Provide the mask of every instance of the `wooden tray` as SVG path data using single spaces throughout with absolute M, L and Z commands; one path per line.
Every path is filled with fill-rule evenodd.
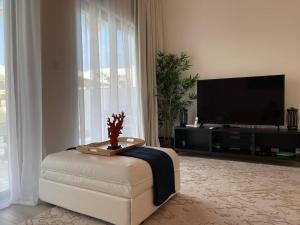
M 115 150 L 109 150 L 106 148 L 110 145 L 109 141 L 106 141 L 97 143 L 93 143 L 86 145 L 77 147 L 76 150 L 82 153 L 89 154 L 99 155 L 104 156 L 111 156 L 116 155 L 120 153 L 128 151 L 134 148 L 143 146 L 145 143 L 145 141 L 141 139 L 129 137 L 119 137 L 118 139 L 119 143 L 118 144 L 122 146 L 122 148 Z

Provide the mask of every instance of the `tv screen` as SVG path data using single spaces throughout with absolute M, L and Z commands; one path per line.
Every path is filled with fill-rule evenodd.
M 284 125 L 284 99 L 285 75 L 272 75 L 270 76 L 258 76 L 254 77 L 232 78 L 221 79 L 201 80 L 197 81 L 197 94 L 198 98 L 197 103 L 197 110 L 198 118 L 201 123 L 222 124 L 233 124 L 256 125 Z

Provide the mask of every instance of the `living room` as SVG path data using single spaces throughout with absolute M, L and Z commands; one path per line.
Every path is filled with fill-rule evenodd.
M 300 106 L 300 28 L 300 1 L 294 0 L 95 0 L 0 0 L 0 211 L 0 225 L 72 224 L 76 225 L 129 224 L 187 224 L 287 224 L 298 225 L 300 221 L 300 137 L 298 113 Z

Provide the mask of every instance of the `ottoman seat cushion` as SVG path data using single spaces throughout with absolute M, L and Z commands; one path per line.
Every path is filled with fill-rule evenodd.
M 84 154 L 73 150 L 74 151 L 65 151 L 49 155 L 44 160 L 42 164 L 41 178 L 59 183 L 70 185 L 86 189 L 132 199 L 149 189 L 153 187 L 153 181 L 151 168 L 147 162 L 140 159 L 123 156 L 115 156 L 109 157 Z M 179 189 L 179 163 L 177 155 L 172 149 L 161 148 L 157 148 L 158 151 L 164 151 L 171 157 L 173 162 L 176 185 L 176 190 Z

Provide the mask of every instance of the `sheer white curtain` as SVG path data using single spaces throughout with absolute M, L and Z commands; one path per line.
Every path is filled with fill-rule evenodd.
M 80 143 L 83 144 L 107 139 L 107 135 L 106 118 L 113 113 L 119 113 L 123 110 L 126 116 L 124 124 L 123 136 L 143 137 L 143 130 L 141 116 L 141 102 L 139 90 L 139 85 L 137 77 L 135 26 L 134 19 L 134 1 L 130 0 L 103 0 L 101 1 L 85 0 L 78 1 L 77 14 L 78 33 L 79 91 Z
M 8 162 L 9 192 L 7 192 L 6 200 L 0 207 L 3 207 L 11 203 L 34 204 L 38 202 L 38 182 L 40 167 L 42 156 L 42 98 L 41 75 L 40 23 L 40 0 L 4 0 L 4 33 L 5 67 L 7 111 L 8 137 Z
M 6 106 L 7 102 L 7 98 L 5 70 L 5 66 L 4 53 L 5 53 L 4 46 L 5 46 L 4 41 L 4 4 L 3 0 L 0 0 L 0 207 L 8 201 L 9 197 L 9 188 L 8 165 L 8 140 L 7 117 L 7 108 Z

